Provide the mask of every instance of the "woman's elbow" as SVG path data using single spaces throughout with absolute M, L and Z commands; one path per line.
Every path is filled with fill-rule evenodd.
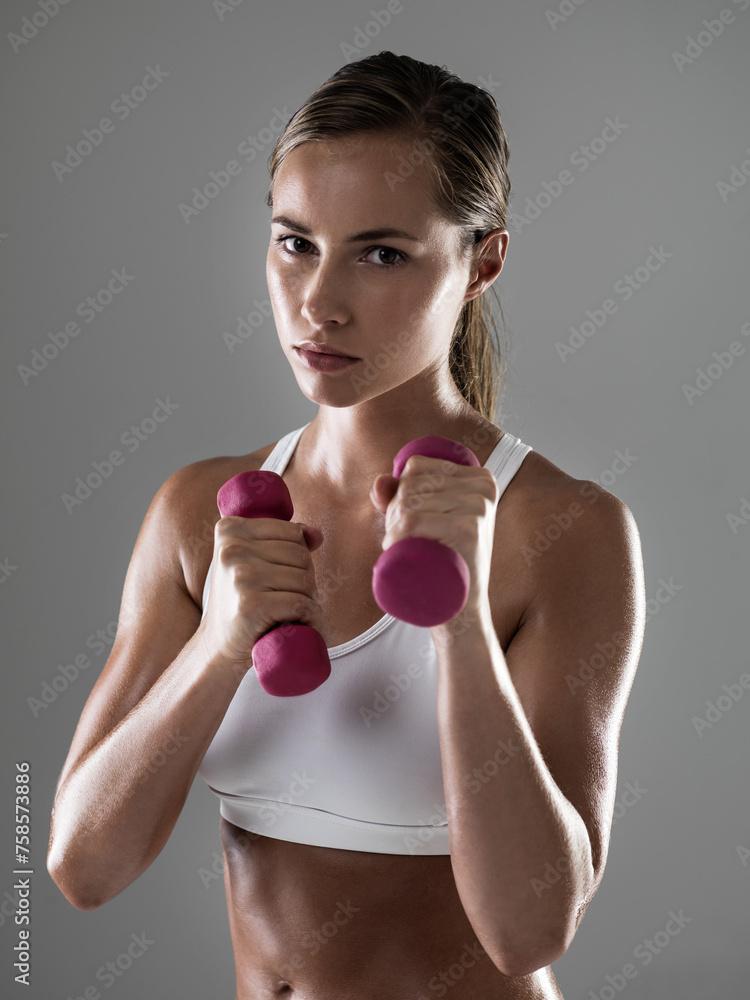
M 500 953 L 499 959 L 492 958 L 499 970 L 509 977 L 521 977 L 530 975 L 549 966 L 564 955 L 572 942 L 575 932 L 568 927 L 554 934 L 550 931 L 547 936 L 537 932 L 533 944 L 527 941 L 523 944 L 516 942 L 514 947 L 507 945 Z
M 64 850 L 58 848 L 54 842 L 50 845 L 47 856 L 47 869 L 52 879 L 68 902 L 77 909 L 83 911 L 95 910 L 109 900 L 110 896 L 86 882 L 77 874 L 73 865 L 66 862 Z

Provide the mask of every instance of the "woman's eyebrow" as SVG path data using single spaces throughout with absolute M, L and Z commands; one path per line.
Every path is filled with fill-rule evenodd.
M 391 237 L 408 239 L 417 242 L 423 243 L 424 241 L 417 237 L 402 230 L 394 228 L 382 227 L 359 232 L 345 237 L 344 242 L 349 243 L 359 242 Z M 278 215 L 271 218 L 271 223 L 278 223 L 309 236 L 314 235 L 313 230 L 285 215 Z

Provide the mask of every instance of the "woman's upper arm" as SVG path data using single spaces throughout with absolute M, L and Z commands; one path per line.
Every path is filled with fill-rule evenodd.
M 57 787 L 62 784 L 71 768 L 109 733 L 144 696 L 185 645 L 200 624 L 201 610 L 190 595 L 186 584 L 181 552 L 191 531 L 190 500 L 195 498 L 197 482 L 204 462 L 197 462 L 177 470 L 160 488 L 151 502 L 137 537 L 125 579 L 115 641 L 106 663 L 94 686 L 81 714 Z
M 565 488 L 534 528 L 548 526 L 554 513 L 567 529 L 559 531 L 546 549 L 537 548 L 532 567 L 535 596 L 505 654 L 511 677 L 550 773 L 563 794 L 581 815 L 589 834 L 595 881 L 600 881 L 606 859 L 616 786 L 619 733 L 641 650 L 645 617 L 645 600 L 640 539 L 633 515 L 624 503 L 594 483 L 577 481 L 575 486 Z M 565 513 L 578 510 L 579 514 L 564 520 Z

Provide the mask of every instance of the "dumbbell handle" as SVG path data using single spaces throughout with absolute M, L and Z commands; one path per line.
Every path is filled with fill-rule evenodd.
M 252 651 L 252 660 L 260 684 L 266 693 L 276 696 L 294 696 L 308 693 L 316 689 L 330 676 L 331 668 L 327 647 L 317 630 L 303 623 L 278 623 L 255 642 Z M 222 485 L 217 495 L 217 505 L 222 516 L 258 517 L 291 520 L 294 511 L 289 491 L 281 476 L 269 470 L 254 470 L 240 473 Z
M 412 537 L 399 540 L 381 553 L 373 569 L 372 587 L 374 598 L 383 611 L 405 622 L 423 627 L 441 624 L 456 616 L 466 604 L 471 581 L 469 569 L 464 559 L 455 549 L 429 538 Z M 395 456 L 392 476 L 399 479 L 409 456 L 418 455 L 440 459 L 463 465 L 481 465 L 470 449 L 448 438 L 437 435 L 428 435 L 416 439 L 404 446 Z

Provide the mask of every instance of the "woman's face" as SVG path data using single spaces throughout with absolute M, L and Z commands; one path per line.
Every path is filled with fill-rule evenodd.
M 398 387 L 424 372 L 431 373 L 427 380 L 439 392 L 454 385 L 447 373 L 447 355 L 453 331 L 472 278 L 469 260 L 459 258 L 458 228 L 441 219 L 430 201 L 426 166 L 412 163 L 410 143 L 366 134 L 343 140 L 303 143 L 287 155 L 277 173 L 273 189 L 273 214 L 267 262 L 267 280 L 281 345 L 291 364 L 301 390 L 314 402 L 335 406 L 349 406 Z M 304 341 L 322 342 L 359 359 L 357 363 L 330 373 L 308 368 L 295 346 Z M 401 230 L 405 236 L 370 232 L 385 229 Z M 403 390 L 414 392 L 415 383 Z

